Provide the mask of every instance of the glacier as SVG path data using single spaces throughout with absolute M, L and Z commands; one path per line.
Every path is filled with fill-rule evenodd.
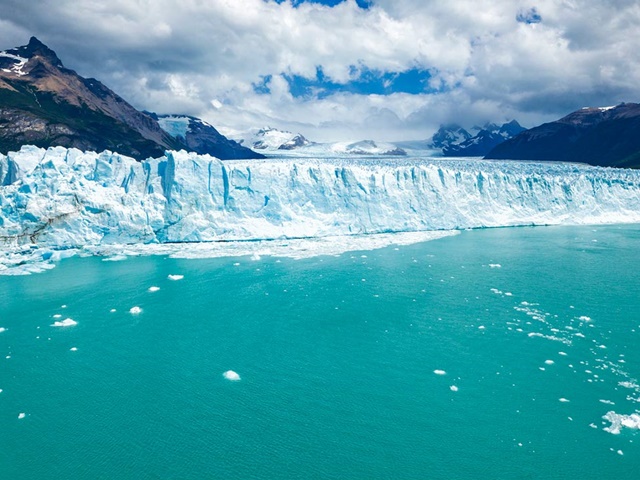
M 640 223 L 640 172 L 574 164 L 413 158 L 274 158 L 263 160 L 222 161 L 207 155 L 169 151 L 163 157 L 140 162 L 113 152 L 95 153 L 57 147 L 46 150 L 27 145 L 19 151 L 0 156 L 0 270 L 9 270 L 34 259 L 49 263 L 79 249 L 100 254 L 138 245 L 167 245 L 203 242 L 225 243 L 272 240 L 347 238 L 364 235 L 452 231 L 472 228 L 535 225 L 629 223 Z

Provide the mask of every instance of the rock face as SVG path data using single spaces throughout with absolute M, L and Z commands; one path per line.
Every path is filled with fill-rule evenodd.
M 497 146 L 487 154 L 486 158 L 497 159 L 540 160 L 580 162 L 601 166 L 640 168 L 640 103 L 624 103 L 614 107 L 584 108 L 556 121 L 544 124 L 526 131 Z
M 469 136 L 469 138 L 458 143 L 451 143 L 443 147 L 443 155 L 450 157 L 486 156 L 494 147 L 526 130 L 517 121 L 513 120 L 500 126 L 492 123 L 487 124 L 474 136 Z
M 72 70 L 66 68 L 53 51 L 33 36 L 28 45 L 0 52 L 0 152 L 16 151 L 25 143 L 42 147 L 61 146 L 95 151 L 112 150 L 138 159 L 162 156 L 165 150 L 189 148 L 184 142 L 173 137 L 163 130 L 154 118 L 136 109 L 96 79 L 82 77 Z M 217 153 L 215 149 L 211 151 L 198 151 L 213 155 Z
M 450 124 L 448 125 L 441 125 L 439 129 L 432 137 L 429 147 L 435 149 L 442 150 L 450 148 L 454 145 L 458 145 L 463 142 L 472 138 L 472 135 L 466 130 L 458 124 Z
M 152 117 L 157 119 L 161 127 L 174 138 L 184 143 L 187 150 L 201 154 L 209 154 L 222 160 L 235 159 L 251 159 L 266 158 L 261 154 L 257 153 L 222 135 L 210 124 L 198 118 L 191 116 L 167 115 L 160 115 L 150 114 Z

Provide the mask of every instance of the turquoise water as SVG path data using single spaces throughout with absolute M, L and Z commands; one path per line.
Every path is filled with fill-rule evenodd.
M 630 415 L 640 408 L 638 390 L 630 386 L 640 375 L 640 225 L 600 227 L 555 227 L 481 230 L 416 245 L 301 260 L 232 258 L 197 260 L 143 257 L 108 263 L 96 258 L 70 258 L 44 274 L 0 279 L 0 357 L 0 479 L 293 478 L 423 479 L 428 478 L 636 478 L 640 463 L 640 431 L 626 428 L 617 436 L 603 430 L 607 411 Z M 60 328 L 49 325 L 69 317 L 78 324 Z M 229 381 L 222 376 L 227 369 L 239 373 L 241 381 Z M 168 280 L 169 274 L 185 275 L 181 281 Z M 134 305 L 143 309 L 137 316 L 128 312 Z

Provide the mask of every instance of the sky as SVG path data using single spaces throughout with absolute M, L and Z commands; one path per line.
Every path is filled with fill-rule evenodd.
M 441 124 L 456 123 L 466 127 L 516 119 L 527 128 L 556 119 L 584 106 L 605 106 L 640 100 L 640 2 L 633 0 L 198 0 L 0 0 L 0 50 L 26 44 L 32 34 L 56 51 L 65 66 L 86 77 L 96 77 L 136 107 L 159 113 L 191 114 L 207 120 L 227 135 L 266 126 L 298 132 L 315 141 L 376 139 L 382 141 L 427 139 Z

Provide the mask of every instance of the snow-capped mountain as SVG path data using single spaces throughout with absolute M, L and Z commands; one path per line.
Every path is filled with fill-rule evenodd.
M 302 134 L 285 131 L 269 127 L 265 127 L 252 130 L 240 137 L 239 143 L 253 149 L 264 151 L 283 150 L 293 150 L 315 144 L 306 139 Z
M 330 148 L 333 153 L 340 154 L 360 155 L 369 156 L 377 155 L 386 156 L 402 156 L 406 155 L 406 151 L 393 144 L 389 143 L 376 142 L 372 140 L 365 140 L 353 143 L 348 143 L 340 142 L 332 144 Z
M 286 150 L 301 156 L 324 155 L 364 155 L 369 156 L 406 155 L 405 151 L 394 144 L 365 140 L 357 142 L 339 142 L 319 143 L 310 141 L 301 134 L 266 127 L 252 131 L 242 137 L 241 143 L 259 151 L 283 155 Z
M 556 121 L 544 124 L 521 133 L 513 138 L 497 146 L 487 154 L 487 158 L 500 159 L 519 159 L 564 161 L 589 163 L 593 165 L 640 168 L 640 103 L 624 103 L 614 107 L 587 107 L 576 111 Z
M 516 120 L 513 120 L 500 126 L 490 122 L 480 129 L 476 135 L 466 139 L 461 142 L 451 144 L 443 148 L 443 155 L 451 157 L 461 157 L 484 156 L 496 146 L 525 130 Z
M 27 45 L 0 52 L 0 152 L 19 150 L 22 145 L 31 144 L 43 147 L 62 146 L 96 151 L 111 150 L 139 159 L 160 156 L 168 149 L 190 148 L 183 140 L 170 135 L 149 115 L 136 109 L 98 80 L 82 77 L 72 70 L 65 68 L 56 53 L 33 36 Z M 249 150 L 229 143 L 226 138 L 219 136 L 216 142 L 200 143 L 194 146 L 200 154 L 224 155 L 234 151 L 238 154 L 235 158 L 261 157 Z
M 430 148 L 442 150 L 449 148 L 454 145 L 458 145 L 473 137 L 470 133 L 458 124 L 449 124 L 447 125 L 441 125 L 438 131 L 433 135 L 429 144 Z
M 183 115 L 158 115 L 151 113 L 150 115 L 157 120 L 161 128 L 171 135 L 174 138 L 180 141 L 186 146 L 187 150 L 202 154 L 211 154 L 222 160 L 233 159 L 247 159 L 264 158 L 264 156 L 240 145 L 239 143 L 228 139 L 217 131 L 212 125 L 196 117 Z

